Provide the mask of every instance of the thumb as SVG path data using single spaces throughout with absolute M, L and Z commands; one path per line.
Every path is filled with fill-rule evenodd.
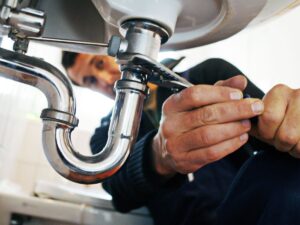
M 226 80 L 221 80 L 215 83 L 216 86 L 225 86 L 234 88 L 238 89 L 242 91 L 246 88 L 248 82 L 245 76 L 241 75 L 236 75 L 238 76 L 235 76 Z

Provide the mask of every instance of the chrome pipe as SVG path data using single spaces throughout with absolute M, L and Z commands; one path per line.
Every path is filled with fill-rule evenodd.
M 141 92 L 128 89 L 122 89 L 117 91 L 116 101 L 110 124 L 106 146 L 97 154 L 93 156 L 84 156 L 74 150 L 70 138 L 72 127 L 66 127 L 60 123 L 44 122 L 43 137 L 44 148 L 48 159 L 53 167 L 63 176 L 68 179 L 76 182 L 88 184 L 99 182 L 112 175 L 121 167 L 127 158 L 135 141 L 140 122 L 141 114 L 145 95 Z
M 36 87 L 44 93 L 48 101 L 48 109 L 44 110 L 41 116 L 44 124 L 43 129 L 43 140 L 44 150 L 48 160 L 54 169 L 65 178 L 76 182 L 88 184 L 99 182 L 115 173 L 122 165 L 126 159 L 136 138 L 141 116 L 146 91 L 146 85 L 142 82 L 126 80 L 121 80 L 116 83 L 116 98 L 108 135 L 108 140 L 106 146 L 97 154 L 93 156 L 84 156 L 74 149 L 71 140 L 71 133 L 78 122 L 75 116 L 76 109 L 74 96 L 70 82 L 61 72 L 51 65 L 41 60 L 18 53 L 0 49 L 0 76 L 4 77 Z M 134 72 L 128 72 L 135 78 Z
M 138 54 L 145 55 L 155 60 L 157 59 L 160 49 L 161 45 L 167 41 L 169 37 L 168 31 L 161 26 L 149 21 L 133 20 L 124 21 L 121 25 L 121 29 L 120 31 L 125 37 L 128 43 L 126 53 L 134 54 Z
M 37 58 L 29 57 L 25 55 L 15 52 L 10 51 L 0 48 L 0 76 L 19 82 L 30 85 L 37 88 L 42 91 L 45 95 L 48 101 L 48 108 L 55 109 L 60 111 L 67 112 L 70 114 L 75 115 L 76 110 L 74 94 L 69 79 L 52 65 Z
M 86 156 L 75 150 L 71 141 L 71 133 L 78 124 L 78 120 L 75 116 L 76 106 L 71 84 L 67 77 L 63 75 L 60 71 L 48 63 L 41 60 L 18 53 L 0 49 L 0 75 L 7 78 L 36 87 L 44 93 L 48 102 L 48 108 L 43 110 L 41 116 L 44 124 L 42 133 L 44 150 L 48 160 L 55 170 L 64 177 L 75 182 L 87 184 L 100 182 L 112 175 L 122 166 L 128 156 L 137 136 L 141 117 L 144 100 L 147 94 L 147 75 L 144 71 L 128 62 L 121 66 L 122 70 L 122 75 L 121 80 L 117 81 L 115 87 L 116 95 L 115 104 L 112 115 L 108 133 L 108 139 L 105 146 L 98 154 L 91 156 Z M 127 30 L 126 39 L 129 44 L 126 52 L 119 51 L 123 56 L 127 54 L 143 54 L 154 59 L 157 57 L 161 44 L 168 36 L 164 29 L 150 22 L 130 21 L 123 24 L 123 28 Z

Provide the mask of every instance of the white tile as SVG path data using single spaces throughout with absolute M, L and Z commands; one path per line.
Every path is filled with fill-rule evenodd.
M 13 182 L 21 186 L 22 190 L 26 193 L 31 194 L 33 190 L 36 178 L 37 172 L 36 166 L 29 163 L 19 163 L 14 166 L 14 169 L 11 174 L 10 179 Z

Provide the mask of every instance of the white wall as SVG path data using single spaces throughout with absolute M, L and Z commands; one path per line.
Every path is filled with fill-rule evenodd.
M 300 88 L 300 6 L 292 11 L 282 16 L 255 27 L 249 28 L 234 36 L 226 40 L 206 46 L 178 52 L 169 52 L 161 54 L 162 57 L 178 57 L 183 55 L 188 57 L 176 68 L 179 72 L 185 69 L 209 58 L 218 57 L 225 59 L 237 66 L 260 87 L 265 91 L 269 90 L 275 84 L 280 83 L 284 83 L 294 88 Z

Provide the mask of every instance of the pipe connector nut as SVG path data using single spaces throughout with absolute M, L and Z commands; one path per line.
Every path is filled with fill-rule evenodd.
M 40 118 L 44 120 L 53 121 L 54 121 L 61 124 L 69 126 L 73 128 L 78 126 L 79 120 L 73 115 L 69 113 L 53 109 L 44 109 L 41 114 Z
M 114 89 L 117 90 L 123 89 L 127 89 L 143 92 L 146 96 L 148 92 L 148 87 L 144 84 L 139 82 L 128 80 L 118 80 L 115 84 L 115 85 Z

